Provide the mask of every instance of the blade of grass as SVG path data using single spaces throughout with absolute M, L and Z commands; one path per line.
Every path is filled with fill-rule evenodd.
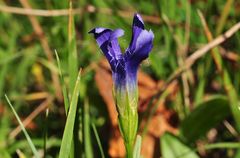
M 206 150 L 221 149 L 225 149 L 223 150 L 230 149 L 239 149 L 240 147 L 240 143 L 238 142 L 219 142 L 217 143 L 207 144 L 203 145 L 203 148 Z M 199 150 L 198 148 L 194 148 L 194 149 L 191 150 L 195 152 L 199 151 Z
M 23 132 L 26 138 L 33 153 L 36 158 L 40 158 L 40 157 L 31 139 L 26 130 L 19 117 L 17 113 L 11 103 L 9 99 L 5 93 L 5 99 L 6 99 L 14 114 L 17 120 L 20 125 Z
M 222 65 L 223 67 L 221 56 L 219 52 L 218 51 L 217 47 L 215 48 L 213 48 L 210 53 L 211 53 L 211 55 L 216 66 L 218 71 L 221 72 L 222 70 Z M 213 38 L 211 31 L 209 29 L 205 19 L 201 11 L 199 10 L 197 11 L 201 21 L 202 27 L 203 25 L 204 32 L 209 42 L 210 42 L 214 39 Z
M 70 96 L 72 95 L 74 86 L 76 79 L 78 71 L 77 56 L 77 52 L 76 41 L 75 34 L 74 17 L 72 11 L 72 1 L 70 1 L 69 5 L 69 13 L 68 30 L 68 64 L 69 82 L 69 88 Z
M 69 7 L 68 32 L 68 63 L 69 87 L 69 91 L 68 95 L 69 95 L 71 99 L 72 95 L 74 86 L 77 76 L 78 67 L 77 56 L 77 48 L 76 44 L 74 19 L 73 10 L 73 5 L 72 0 L 69 0 Z M 75 148 L 78 148 L 78 131 L 76 127 L 75 128 L 73 136 L 73 140 L 72 142 L 71 153 L 70 158 L 74 158 L 75 156 L 79 157 L 79 150 Z M 76 119 L 77 121 L 79 116 L 77 110 Z
M 216 35 L 219 35 L 222 31 L 226 22 L 226 21 L 231 9 L 232 9 L 232 5 L 234 1 L 235 0 L 227 0 L 223 10 L 221 13 L 221 16 L 218 23 L 216 31 Z
M 62 91 L 64 99 L 64 103 L 66 115 L 67 115 L 69 106 L 69 98 L 68 98 L 66 85 L 64 83 L 64 78 L 63 78 L 61 66 L 59 57 L 57 52 L 55 49 L 55 54 L 57 61 L 60 78 L 60 81 L 62 89 Z
M 226 150 L 228 148 L 232 149 L 235 148 L 239 149 L 240 147 L 240 143 L 238 142 L 221 142 L 219 143 L 208 144 L 203 147 L 207 150 L 218 149 L 225 149 Z
M 240 143 L 238 142 L 219 142 L 217 143 L 207 144 L 203 145 L 203 148 L 206 150 L 221 149 L 225 149 L 223 150 L 230 149 L 239 149 L 240 147 Z M 198 148 L 194 148 L 193 151 L 197 152 L 198 150 Z
M 102 158 L 105 158 L 103 150 L 99 136 L 95 125 L 92 121 L 92 125 L 91 123 L 94 133 L 94 134 L 96 138 L 98 145 L 101 155 Z
M 4 58 L 0 59 L 0 65 L 8 64 L 9 63 L 17 59 L 25 54 L 25 51 L 20 51 L 20 52 L 13 54 L 9 54 L 11 55 L 7 54 L 9 55 L 5 57 Z
M 1 66 L 0 73 L 0 96 L 3 96 L 4 92 L 4 87 L 6 86 L 5 83 L 5 79 L 7 72 L 8 74 L 9 65 L 6 64 L 6 65 Z M 3 97 L 0 97 L 0 101 L 1 99 Z
M 38 58 L 37 61 L 43 65 L 45 67 L 51 71 L 57 74 L 58 73 L 58 69 L 55 65 L 55 64 L 47 60 L 42 57 Z
M 47 136 L 48 132 L 48 119 L 49 109 L 47 108 L 46 110 L 45 117 L 44 132 L 44 156 L 42 157 L 46 158 L 47 150 L 47 140 L 48 134 Z
M 89 104 L 88 100 L 85 100 L 84 109 L 83 118 L 84 116 L 84 124 L 83 124 L 84 126 L 83 131 L 84 129 L 84 134 L 83 132 L 84 136 L 85 144 L 84 143 L 85 147 L 85 150 L 86 158 L 91 158 L 93 157 L 92 152 L 93 154 L 92 150 L 91 141 L 90 123 L 89 108 Z
M 62 141 L 59 154 L 59 158 L 68 158 L 71 150 L 72 139 L 73 137 L 73 132 L 75 120 L 77 108 L 78 101 L 80 89 L 80 84 L 81 70 L 80 70 L 77 78 L 75 86 L 72 97 L 69 109 L 69 113 L 68 114 L 66 123 L 65 127 Z
M 240 112 L 238 99 L 238 95 L 233 85 L 229 74 L 226 68 L 224 68 L 222 76 L 223 84 L 225 90 L 229 100 L 230 105 L 234 120 L 236 124 L 236 129 L 237 127 L 238 132 L 240 132 Z
M 141 147 L 142 139 L 140 135 L 137 135 L 136 142 L 134 148 L 133 154 L 133 158 L 140 158 L 141 156 L 140 157 L 141 151 Z

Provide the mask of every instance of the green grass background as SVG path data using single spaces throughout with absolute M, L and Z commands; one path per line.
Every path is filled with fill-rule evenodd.
M 0 11 L 0 108 L 4 109 L 0 114 L 0 158 L 17 157 L 18 148 L 26 157 L 31 157 L 33 153 L 23 133 L 12 139 L 10 134 L 18 124 L 4 96 L 6 93 L 20 118 L 25 118 L 40 105 L 44 99 L 30 100 L 33 96 L 28 95 L 38 92 L 46 92 L 48 97 L 52 98 L 51 106 L 46 117 L 45 110 L 34 119 L 35 128 L 26 130 L 40 155 L 47 157 L 77 157 L 108 157 L 108 136 L 104 133 L 109 125 L 109 119 L 106 107 L 97 89 L 94 79 L 94 71 L 90 66 L 104 58 L 93 37 L 89 35 L 88 31 L 97 26 L 115 29 L 120 28 L 125 29 L 125 35 L 119 41 L 122 48 L 127 48 L 131 38 L 131 26 L 133 14 L 137 12 L 144 16 L 152 16 L 156 18 L 145 21 L 146 28 L 152 30 L 155 36 L 153 49 L 148 60 L 141 65 L 141 69 L 151 76 L 155 80 L 167 80 L 184 62 L 189 55 L 206 44 L 210 41 L 206 35 L 197 11 L 201 11 L 211 32 L 213 38 L 223 33 L 240 20 L 240 2 L 232 0 L 149 0 L 131 1 L 123 0 L 119 1 L 113 0 L 73 0 L 72 7 L 81 9 L 82 13 L 74 15 L 69 23 L 69 16 L 44 17 L 40 15 L 36 17 L 42 28 L 53 57 L 51 62 L 47 57 L 39 39 L 41 35 L 36 34 L 27 16 Z M 240 92 L 240 62 L 239 58 L 240 44 L 240 32 L 236 32 L 231 38 L 212 51 L 215 56 L 208 53 L 195 62 L 190 71 L 195 82 L 191 82 L 191 76 L 187 76 L 189 91 L 189 102 L 185 101 L 186 85 L 179 77 L 179 90 L 174 101 L 168 103 L 168 107 L 176 111 L 179 118 L 179 133 L 175 136 L 168 133 L 159 138 L 160 144 L 160 155 L 165 158 L 191 158 L 200 157 L 213 158 L 224 157 L 228 158 L 233 157 L 238 158 L 240 154 L 239 134 L 240 128 L 239 96 Z M 69 8 L 69 0 L 28 0 L 32 8 L 49 10 Z M 51 73 L 55 73 L 59 78 L 64 100 L 58 99 Z M 10 6 L 23 8 L 19 0 L 1 0 L 0 7 Z M 205 136 L 211 130 L 217 130 L 217 135 L 213 143 Z M 232 52 L 235 60 L 228 60 L 220 54 L 222 49 L 226 53 Z M 199 142 L 207 152 L 203 155 L 199 150 Z M 79 76 L 79 82 L 75 82 L 81 67 L 83 72 Z M 214 59 L 220 63 L 221 69 L 217 69 Z M 121 16 L 123 11 L 128 16 Z M 63 146 L 68 144 L 68 150 Z M 92 6 L 96 9 L 91 11 Z

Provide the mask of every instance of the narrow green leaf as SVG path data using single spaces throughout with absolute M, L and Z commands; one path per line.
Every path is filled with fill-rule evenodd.
M 216 149 L 229 149 L 230 148 L 231 149 L 236 148 L 240 149 L 240 143 L 238 142 L 221 142 L 219 143 L 208 144 L 203 147 L 207 150 Z
M 69 13 L 68 30 L 68 64 L 69 82 L 69 88 L 70 96 L 72 96 L 73 90 L 77 75 L 78 67 L 77 54 L 76 37 L 74 21 L 74 15 L 72 13 L 72 2 L 71 0 L 69 4 L 70 6 L 69 11 L 70 15 Z
M 224 68 L 223 71 L 223 81 L 224 87 L 228 97 L 228 99 L 230 106 L 233 117 L 236 124 L 236 129 L 237 127 L 238 132 L 240 132 L 240 111 L 239 107 L 238 95 L 233 85 L 229 74 L 226 68 Z
M 46 59 L 42 58 L 38 58 L 38 62 L 39 62 L 45 67 L 51 71 L 55 73 L 58 73 L 58 69 L 55 64 L 51 62 Z
M 230 114 L 230 109 L 227 98 L 219 95 L 220 96 L 216 96 L 212 97 L 198 105 L 183 121 L 180 127 L 180 131 L 182 136 L 189 142 L 193 142 L 200 137 L 206 134 L 206 132 L 215 126 Z
M 4 92 L 3 92 L 5 85 L 6 87 L 5 80 L 6 74 L 8 73 L 9 65 L 6 64 L 6 65 L 1 66 L 0 73 L 0 96 L 3 96 Z
M 43 140 L 44 138 L 44 156 L 42 157 L 46 158 L 47 150 L 47 145 L 48 131 L 48 120 L 49 122 L 48 118 L 49 110 L 47 107 L 45 115 L 45 121 L 44 119 L 45 122 L 44 127 L 44 131 L 43 131 L 44 133 L 43 138 L 44 136 Z
M 68 32 L 68 66 L 69 84 L 69 91 L 68 95 L 70 98 L 71 100 L 73 93 L 74 86 L 77 76 L 78 67 L 77 58 L 77 51 L 75 29 L 74 19 L 74 15 L 72 12 L 73 5 L 72 0 L 69 0 L 69 7 Z M 75 130 L 73 135 L 73 139 L 71 147 L 71 153 L 70 158 L 74 158 L 76 153 L 76 156 L 79 155 L 78 150 L 75 150 L 77 147 L 78 142 L 77 144 L 78 139 L 76 136 L 78 135 L 78 131 Z M 77 112 L 76 120 L 78 120 L 78 114 Z
M 104 158 L 105 158 L 103 150 L 99 136 L 95 125 L 92 121 L 92 127 L 97 141 L 99 149 L 100 149 L 101 157 Z
M 141 147 L 142 139 L 140 135 L 137 135 L 137 136 L 134 148 L 133 154 L 133 158 L 140 158 L 141 151 Z
M 219 35 L 222 31 L 225 25 L 226 25 L 227 19 L 232 8 L 234 3 L 234 0 L 226 0 L 226 3 L 223 10 L 221 11 L 221 15 L 218 22 L 216 30 L 216 34 Z
M 11 103 L 9 99 L 5 93 L 5 97 L 14 114 L 24 134 L 28 142 L 33 153 L 36 158 L 40 158 L 40 157 L 31 139 L 26 130 L 19 117 L 17 113 Z
M 84 121 L 83 119 L 84 123 L 84 129 L 83 127 L 84 132 L 83 135 L 84 133 L 85 150 L 86 158 L 91 158 L 93 157 L 92 152 L 93 154 L 92 150 L 91 139 L 90 124 L 89 108 L 89 104 L 88 100 L 85 100 L 84 109 L 84 114 L 83 112 Z
M 165 158 L 199 158 L 199 156 L 195 153 L 193 149 L 190 148 L 186 145 L 182 143 L 179 139 L 172 135 L 168 133 L 166 133 L 161 137 L 160 141 L 161 143 L 161 147 L 162 157 Z
M 80 69 L 76 82 L 75 87 L 73 92 L 72 99 L 70 104 L 69 111 L 67 118 L 67 119 L 65 127 L 62 141 L 60 149 L 59 158 L 68 158 L 68 157 L 70 153 L 72 141 L 73 136 L 73 132 L 75 120 L 77 107 L 79 95 L 80 89 L 80 83 L 81 71 Z
M 64 82 L 64 78 L 63 78 L 61 66 L 59 57 L 57 52 L 55 49 L 55 55 L 57 60 L 59 75 L 60 75 L 60 79 L 62 90 L 63 95 L 64 99 L 64 103 L 66 115 L 67 115 L 69 106 L 69 99 L 67 94 L 67 90 L 66 86 Z

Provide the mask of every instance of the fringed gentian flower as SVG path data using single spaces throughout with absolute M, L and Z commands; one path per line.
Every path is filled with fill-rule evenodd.
M 113 84 L 113 92 L 119 116 L 118 117 L 120 129 L 123 136 L 128 157 L 132 157 L 132 151 L 134 143 L 136 136 L 138 124 L 138 116 L 137 111 L 138 99 L 137 76 L 137 70 L 141 62 L 148 57 L 149 53 L 153 46 L 153 40 L 154 36 L 152 30 L 148 31 L 144 29 L 144 24 L 142 19 L 139 14 L 135 14 L 134 17 L 132 27 L 132 37 L 131 42 L 129 46 L 123 54 L 118 43 L 118 38 L 124 34 L 124 30 L 120 29 L 113 30 L 105 28 L 95 28 L 89 32 L 93 34 L 100 48 L 106 57 L 110 65 L 112 70 Z

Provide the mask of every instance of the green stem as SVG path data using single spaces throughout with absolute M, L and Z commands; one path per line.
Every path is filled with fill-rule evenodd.
M 130 94 L 125 90 L 121 90 L 117 89 L 114 91 L 118 113 L 119 114 L 118 117 L 119 127 L 124 140 L 125 147 L 126 151 L 126 157 L 129 158 L 133 158 L 133 147 L 135 140 L 137 132 L 138 124 L 138 115 L 137 111 L 138 99 L 138 94 L 137 89 L 135 92 L 131 92 Z
M 135 143 L 131 142 L 125 142 L 126 154 L 126 158 L 133 158 L 133 144 Z

